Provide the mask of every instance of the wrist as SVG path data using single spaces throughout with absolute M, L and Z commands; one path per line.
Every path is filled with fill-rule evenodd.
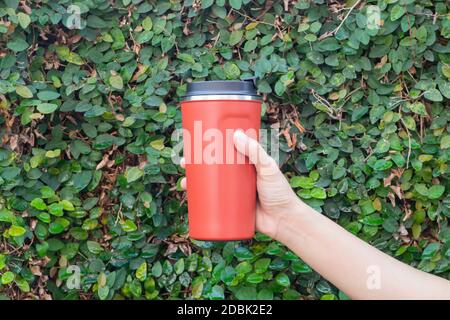
M 277 226 L 276 231 L 273 237 L 276 240 L 286 245 L 287 240 L 291 237 L 290 234 L 294 229 L 294 232 L 298 232 L 302 224 L 299 220 L 303 219 L 308 213 L 311 208 L 303 202 L 294 194 L 291 204 L 283 210 L 283 214 L 281 214 Z

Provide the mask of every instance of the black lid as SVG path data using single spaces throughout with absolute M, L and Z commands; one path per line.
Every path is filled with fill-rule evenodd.
M 204 81 L 188 83 L 187 86 L 187 91 L 185 97 L 195 96 L 202 95 L 244 95 L 257 96 L 256 88 L 255 83 L 255 79 L 252 78 L 241 81 Z

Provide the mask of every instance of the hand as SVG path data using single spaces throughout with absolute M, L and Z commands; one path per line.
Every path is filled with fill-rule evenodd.
M 270 157 L 258 142 L 244 134 L 242 131 L 236 131 L 234 135 L 234 145 L 238 151 L 249 158 L 250 162 L 254 164 L 257 172 L 257 182 L 258 200 L 256 212 L 256 229 L 276 240 L 279 233 L 279 226 L 281 221 L 286 221 L 289 215 L 297 211 L 298 206 L 301 202 L 291 188 L 288 182 L 279 169 L 277 164 L 274 159 Z M 186 178 L 183 178 L 181 182 L 182 188 L 186 189 Z M 184 168 L 186 163 L 183 158 L 179 164 Z

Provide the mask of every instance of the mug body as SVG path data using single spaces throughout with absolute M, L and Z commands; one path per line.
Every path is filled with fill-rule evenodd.
M 251 239 L 255 232 L 256 190 L 256 174 L 254 166 L 250 164 L 248 158 L 239 153 L 234 147 L 233 138 L 234 132 L 239 129 L 258 140 L 259 136 L 261 107 L 261 101 L 248 96 L 222 95 L 209 95 L 202 98 L 187 99 L 181 103 L 184 147 L 184 154 L 186 162 L 189 233 L 191 238 L 200 240 L 221 241 Z

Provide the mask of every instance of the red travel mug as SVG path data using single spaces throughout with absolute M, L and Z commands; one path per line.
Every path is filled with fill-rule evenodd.
M 237 152 L 234 146 L 233 135 L 236 130 L 241 130 L 253 138 L 258 139 L 259 135 L 261 107 L 261 99 L 257 94 L 253 79 L 243 81 L 208 81 L 189 83 L 187 87 L 187 92 L 181 103 L 184 147 L 184 154 L 186 162 L 189 233 L 191 238 L 199 240 L 222 241 L 251 239 L 255 232 L 256 188 L 256 174 L 254 166 L 249 162 L 248 158 Z

